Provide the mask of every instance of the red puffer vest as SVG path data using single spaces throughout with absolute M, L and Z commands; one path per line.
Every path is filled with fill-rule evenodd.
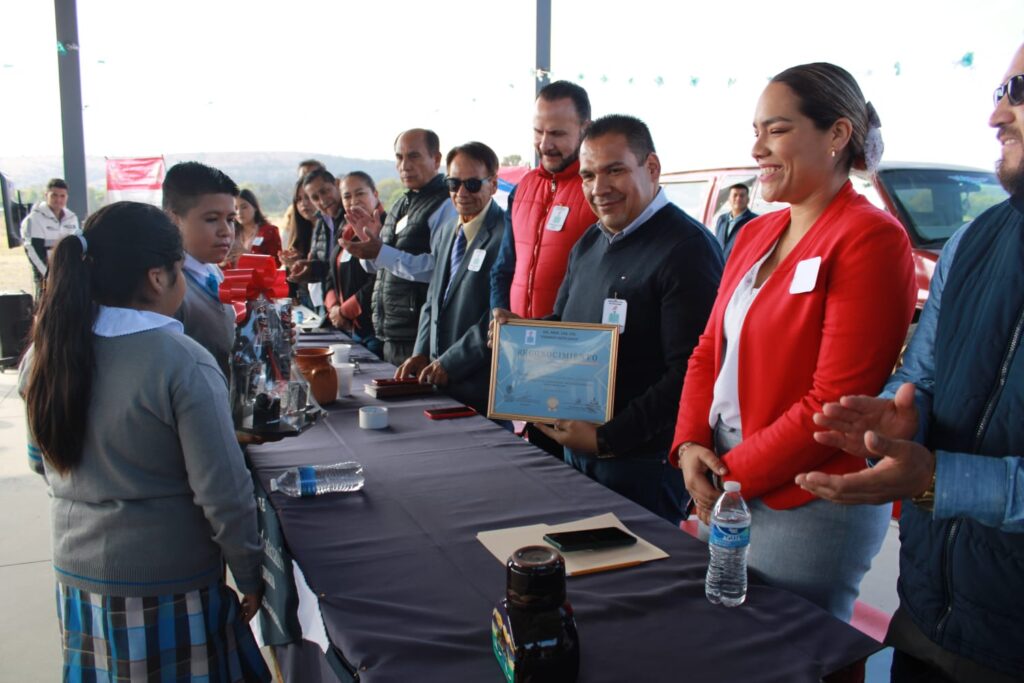
M 582 182 L 578 174 L 580 165 L 578 160 L 557 174 L 552 174 L 541 167 L 530 172 L 516 186 L 512 209 L 512 223 L 515 242 L 516 266 L 510 294 L 511 311 L 528 319 L 546 316 L 552 312 L 559 288 L 565 275 L 569 253 L 583 232 L 597 220 L 582 193 Z M 557 206 L 567 206 L 569 211 L 563 226 L 557 231 L 546 229 L 552 209 Z

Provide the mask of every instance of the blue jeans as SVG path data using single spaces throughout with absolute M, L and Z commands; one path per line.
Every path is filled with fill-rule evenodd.
M 582 453 L 565 448 L 564 453 L 565 462 L 599 483 L 639 504 L 677 526 L 684 517 L 682 510 L 688 498 L 681 473 L 669 465 L 666 453 L 659 452 L 622 457 L 600 458 L 593 454 Z
M 370 335 L 364 336 L 353 330 L 351 333 L 351 337 L 354 342 L 362 345 L 379 358 L 382 358 L 383 350 L 383 342 L 375 336 Z

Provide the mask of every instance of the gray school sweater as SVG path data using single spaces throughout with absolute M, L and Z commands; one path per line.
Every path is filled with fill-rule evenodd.
M 212 354 L 225 377 L 229 377 L 229 357 L 234 343 L 235 325 L 235 313 L 233 307 L 215 299 L 199 284 L 190 276 L 186 274 L 186 293 L 182 304 L 174 317 L 182 322 L 186 335 L 194 339 Z
M 221 577 L 225 558 L 240 590 L 248 594 L 259 591 L 261 550 L 252 485 L 229 416 L 226 382 L 209 353 L 189 337 L 157 329 L 113 338 L 94 336 L 96 364 L 82 459 L 80 464 L 63 477 L 47 465 L 45 475 L 51 488 L 54 566 L 60 582 L 102 594 L 134 597 L 180 593 L 208 586 Z

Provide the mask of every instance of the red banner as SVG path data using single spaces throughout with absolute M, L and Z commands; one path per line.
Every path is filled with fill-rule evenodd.
M 150 157 L 146 158 L 106 158 L 107 203 L 125 200 L 142 202 L 160 206 L 162 202 L 162 185 L 165 175 L 165 163 L 163 157 Z
M 106 158 L 106 182 L 108 192 L 115 190 L 161 190 L 165 172 L 165 165 L 163 157 L 151 157 L 147 158 Z

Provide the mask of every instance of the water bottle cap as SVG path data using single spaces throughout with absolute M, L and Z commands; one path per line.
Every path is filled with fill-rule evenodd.
M 741 490 L 741 486 L 740 482 L 736 481 L 728 481 L 724 482 L 724 491 L 730 493 L 738 492 Z

